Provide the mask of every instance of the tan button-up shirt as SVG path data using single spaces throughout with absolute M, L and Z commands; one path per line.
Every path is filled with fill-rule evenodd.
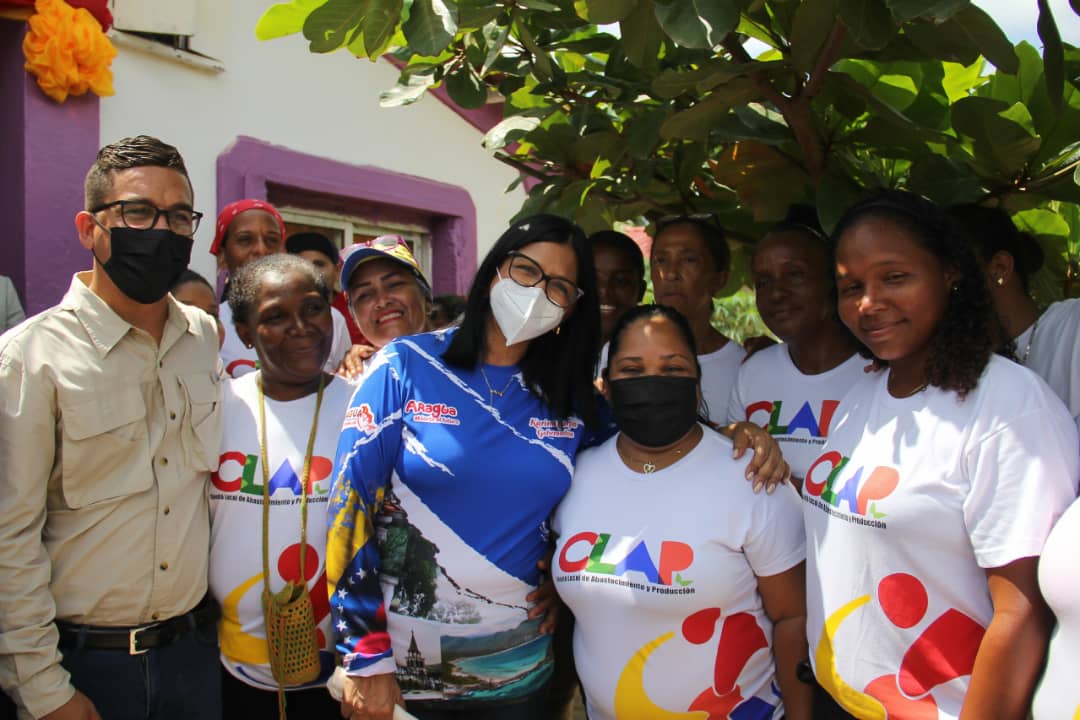
M 25 712 L 37 718 L 59 707 L 73 695 L 67 672 L 61 667 L 54 617 L 75 623 L 123 627 L 146 624 L 180 615 L 194 607 L 207 592 L 209 530 L 207 479 L 215 466 L 221 428 L 218 332 L 209 315 L 170 299 L 161 343 L 125 322 L 87 287 L 89 272 L 76 275 L 62 302 L 0 338 L 0 683 Z

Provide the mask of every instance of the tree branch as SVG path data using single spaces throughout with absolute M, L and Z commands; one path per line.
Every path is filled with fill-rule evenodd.
M 810 80 L 801 96 L 811 99 L 819 93 L 829 69 L 838 56 L 843 42 L 846 38 L 847 34 L 846 26 L 838 20 L 834 24 L 811 72 Z
M 494 158 L 525 174 L 545 182 L 550 182 L 552 178 L 538 169 L 523 161 L 505 154 L 505 153 L 494 153 Z

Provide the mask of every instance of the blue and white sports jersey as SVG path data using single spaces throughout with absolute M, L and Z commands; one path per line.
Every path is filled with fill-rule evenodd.
M 407 700 L 487 701 L 520 699 L 540 689 L 551 673 L 550 637 L 538 634 L 539 620 L 528 621 L 526 597 L 541 580 L 536 564 L 548 550 L 547 520 L 569 488 L 575 455 L 585 430 L 579 418 L 559 419 L 525 386 L 518 367 L 484 366 L 469 370 L 447 366 L 441 359 L 455 330 L 396 339 L 378 354 L 346 413 L 338 449 L 327 548 L 328 583 L 338 651 L 349 674 L 366 676 L 394 671 Z

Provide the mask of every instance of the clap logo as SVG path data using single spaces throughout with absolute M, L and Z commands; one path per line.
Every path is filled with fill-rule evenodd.
M 655 562 L 645 541 L 640 540 L 616 562 L 612 557 L 604 558 L 612 536 L 607 533 L 598 533 L 585 531 L 575 535 L 568 540 L 559 555 L 559 566 L 562 571 L 569 573 L 585 571 L 591 573 L 620 577 L 631 572 L 641 573 L 653 584 L 669 586 L 675 583 L 684 586 L 691 584 L 693 580 L 686 580 L 679 573 L 691 566 L 695 555 L 688 544 L 676 541 L 663 541 L 660 546 L 659 565 Z M 633 538 L 621 538 L 617 545 L 622 545 Z
M 899 475 L 896 469 L 888 466 L 878 466 L 866 475 L 864 466 L 852 470 L 848 468 L 849 459 L 836 451 L 829 451 L 817 458 L 807 471 L 804 483 L 804 493 L 811 497 L 817 497 L 834 508 L 841 509 L 841 504 L 846 503 L 848 512 L 864 517 L 870 514 L 875 520 L 886 515 L 877 510 L 876 502 L 890 495 L 899 484 Z M 823 466 L 831 466 L 827 472 Z
M 806 401 L 786 424 L 781 424 L 782 401 L 759 401 L 746 406 L 746 421 L 762 425 L 771 435 L 795 435 L 797 431 L 803 430 L 811 437 L 826 438 L 828 435 L 832 419 L 839 404 L 837 400 L 823 400 L 816 415 L 810 403 Z M 763 424 L 759 413 L 767 413 L 767 419 Z

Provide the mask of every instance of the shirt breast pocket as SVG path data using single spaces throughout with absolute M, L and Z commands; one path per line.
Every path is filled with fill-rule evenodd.
M 153 483 L 145 400 L 137 387 L 103 392 L 90 399 L 61 406 L 63 428 L 61 441 L 62 487 L 65 503 L 71 508 L 81 508 L 95 503 L 136 494 L 150 489 Z
M 183 375 L 178 379 L 185 390 L 189 421 L 182 430 L 187 460 L 194 469 L 201 471 L 212 471 L 216 469 L 222 434 L 221 390 L 220 384 L 210 373 Z

